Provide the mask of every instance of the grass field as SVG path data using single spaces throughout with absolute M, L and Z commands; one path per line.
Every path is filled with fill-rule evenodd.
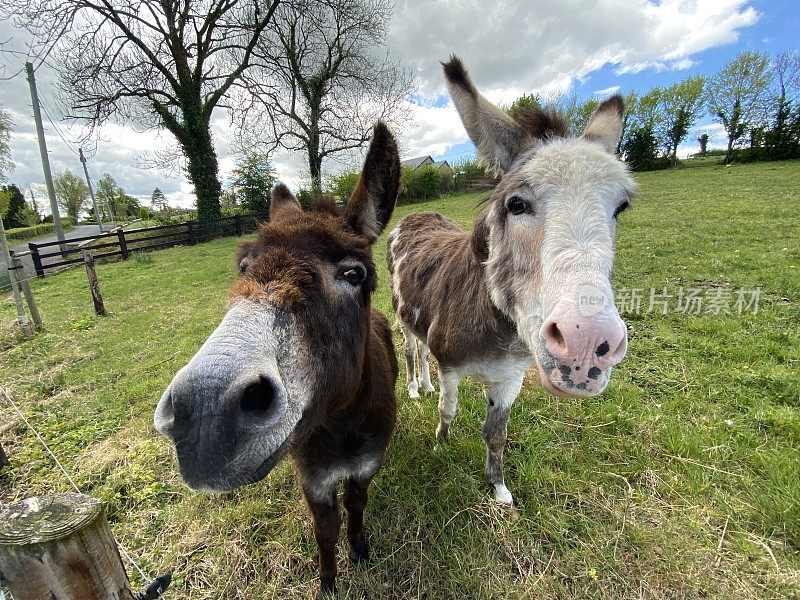
M 515 515 L 496 507 L 483 480 L 484 451 L 480 431 L 485 405 L 479 385 L 464 383 L 450 442 L 436 454 L 431 451 L 437 417 L 435 397 L 411 402 L 398 382 L 399 420 L 386 465 L 372 486 L 367 518 L 374 559 L 364 568 L 351 568 L 340 545 L 341 598 L 800 598 L 800 162 L 731 166 L 709 165 L 637 176 L 642 194 L 620 221 L 614 287 L 645 290 L 641 314 L 623 314 L 630 327 L 630 350 L 603 397 L 577 401 L 548 396 L 531 376 L 511 414 L 505 477 L 519 507 Z M 317 586 L 313 531 L 290 465 L 284 463 L 262 482 L 232 494 L 208 496 L 189 491 L 179 480 L 170 447 L 151 428 L 152 411 L 164 387 L 221 319 L 235 270 L 233 255 L 238 239 L 225 239 L 194 247 L 176 248 L 97 268 L 109 316 L 94 318 L 84 273 L 76 269 L 37 282 L 34 288 L 48 330 L 24 343 L 14 336 L 11 298 L 1 301 L 0 377 L 85 492 L 107 501 L 114 534 L 148 573 L 176 570 L 171 599 L 311 598 Z M 14 464 L 0 474 L 0 502 L 69 489 L 39 446 L 6 406 L 1 407 L 2 423 L 15 423 L 0 436 Z M 646 313 L 650 287 L 676 294 L 679 288 L 700 288 L 706 301 L 718 287 L 734 291 L 729 314 Z M 482 196 L 473 194 L 398 208 L 395 219 L 413 210 L 436 209 L 469 226 Z M 383 239 L 376 249 L 381 284 L 374 304 L 390 312 Z M 735 310 L 736 290 L 761 289 L 758 314 Z

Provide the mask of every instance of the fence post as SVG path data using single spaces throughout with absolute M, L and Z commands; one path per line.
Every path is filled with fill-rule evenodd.
M 119 552 L 105 517 L 104 505 L 99 501 L 79 494 L 63 494 L 53 496 L 32 498 L 0 507 L 0 570 L 3 574 L 5 585 L 15 600 L 40 600 L 44 598 L 57 598 L 61 600 L 75 600 L 88 598 L 130 600 L 134 598 Z
M 13 250 L 10 250 L 13 272 L 22 291 L 26 301 L 30 313 L 36 329 L 40 330 L 42 326 L 42 320 L 29 284 L 24 274 L 24 269 L 22 261 L 16 256 Z
M 37 277 L 44 277 L 45 274 L 41 259 L 39 252 L 38 246 L 33 243 L 29 243 L 28 245 L 31 255 Z
M 98 315 L 105 315 L 106 313 L 96 274 L 93 255 L 91 251 L 85 250 L 83 252 L 83 258 L 87 275 L 95 312 Z
M 239 214 L 235 214 L 235 218 L 236 235 L 241 237 L 242 233 L 242 227 L 241 218 Z
M 124 231 L 121 227 L 117 229 L 117 235 L 119 240 L 119 244 L 121 253 L 124 260 L 128 259 L 129 254 L 124 234 Z
M 188 238 L 188 242 L 191 246 L 196 244 L 196 239 L 195 232 L 193 226 L 193 221 L 188 221 L 186 222 Z
M 8 459 L 3 447 L 1 443 L 0 444 L 0 470 L 1 470 L 6 466 L 10 465 L 10 461 Z

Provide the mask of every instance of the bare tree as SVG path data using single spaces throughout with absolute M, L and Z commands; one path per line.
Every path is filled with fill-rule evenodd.
M 62 92 L 73 117 L 86 121 L 93 127 L 111 119 L 134 123 L 143 128 L 164 127 L 175 136 L 187 160 L 188 175 L 195 187 L 199 219 L 206 220 L 220 217 L 219 200 L 221 185 L 218 179 L 218 165 L 210 129 L 211 114 L 250 67 L 255 45 L 269 23 L 279 2 L 275 0 L 25 0 L 10 0 L 0 11 L 0 16 L 12 17 L 36 37 L 39 56 L 52 54 L 58 67 Z
M 252 130 L 261 136 L 266 125 L 269 151 L 279 147 L 289 150 L 301 150 L 306 153 L 313 193 L 321 192 L 322 162 L 330 156 L 360 147 L 368 141 L 375 121 L 381 119 L 396 125 L 406 121 L 409 113 L 405 102 L 412 86 L 411 72 L 381 53 L 380 47 L 384 45 L 393 6 L 388 0 L 300 0 L 281 5 L 255 51 L 260 68 L 248 72 L 250 96 L 242 113 L 241 130 L 244 137 Z

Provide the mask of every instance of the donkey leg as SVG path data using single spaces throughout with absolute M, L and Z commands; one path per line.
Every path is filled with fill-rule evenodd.
M 437 440 L 442 441 L 447 440 L 449 433 L 449 427 L 457 412 L 458 406 L 458 386 L 460 378 L 452 372 L 447 372 L 440 368 L 439 372 L 440 388 L 440 394 L 438 406 L 440 418 L 436 433 Z
M 485 474 L 489 483 L 493 486 L 495 499 L 503 504 L 512 505 L 514 501 L 512 495 L 504 483 L 503 470 L 503 455 L 507 437 L 507 423 L 512 405 L 522 386 L 522 376 L 517 379 L 488 384 L 486 417 L 483 427 L 483 434 L 487 450 Z
M 413 399 L 419 398 L 417 375 L 416 374 L 417 342 L 417 338 L 407 326 L 401 323 L 402 330 L 405 343 L 406 375 L 406 382 L 409 397 Z
M 329 492 L 324 499 L 320 500 L 319 496 L 313 492 L 304 488 L 304 494 L 312 514 L 314 525 L 314 531 L 319 551 L 320 597 L 336 593 L 336 586 L 335 582 L 337 570 L 335 545 L 337 541 L 341 523 L 336 496 L 336 488 Z
M 427 393 L 432 393 L 436 391 L 431 381 L 429 360 L 430 352 L 428 346 L 418 339 L 417 342 L 417 346 L 419 350 L 419 357 L 421 377 L 421 382 L 420 384 L 423 391 Z
M 372 479 L 360 480 L 350 478 L 345 481 L 344 490 L 344 505 L 348 513 L 347 526 L 347 534 L 351 549 L 349 555 L 351 561 L 355 563 L 368 560 L 369 554 L 368 544 L 365 538 L 363 530 L 363 514 L 368 498 L 368 488 Z

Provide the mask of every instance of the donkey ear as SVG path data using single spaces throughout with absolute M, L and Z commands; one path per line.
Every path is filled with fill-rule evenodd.
M 623 124 L 624 104 L 621 96 L 617 93 L 600 104 L 591 117 L 583 134 L 584 139 L 598 142 L 610 153 L 615 154 L 622 134 Z
M 295 197 L 283 183 L 278 183 L 273 187 L 269 212 L 269 219 L 273 220 L 282 212 L 291 210 L 302 211 L 302 207 Z
M 442 64 L 450 95 L 470 138 L 477 147 L 479 158 L 489 169 L 497 174 L 501 174 L 509 169 L 514 159 L 522 149 L 529 136 L 523 128 L 506 113 L 479 94 L 459 58 L 451 56 L 450 60 Z
M 383 122 L 378 122 L 374 127 L 372 139 L 358 183 L 348 202 L 344 217 L 354 230 L 374 241 L 384 229 L 393 212 L 398 192 L 400 177 L 400 167 L 399 154 L 396 142 L 388 128 Z

